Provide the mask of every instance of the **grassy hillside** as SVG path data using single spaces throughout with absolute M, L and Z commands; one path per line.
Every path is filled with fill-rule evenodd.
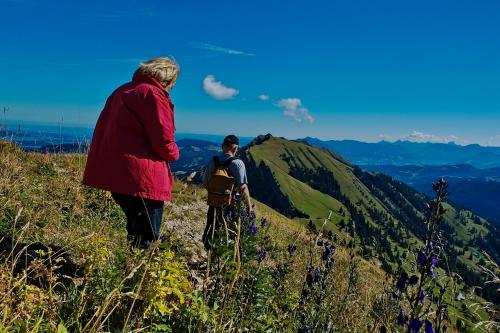
M 299 142 L 268 136 L 256 141 L 245 149 L 243 156 L 249 166 L 250 183 L 258 183 L 251 191 L 258 199 L 303 224 L 310 221 L 319 227 L 331 210 L 333 214 L 325 229 L 352 235 L 354 230 L 351 225 L 355 225 L 358 242 L 365 258 L 381 262 L 383 268 L 390 272 L 396 273 L 400 268 L 408 249 L 413 250 L 422 246 L 421 240 L 426 230 L 424 222 L 429 198 L 415 191 L 408 186 L 381 174 L 364 172 L 324 149 Z M 456 208 L 447 203 L 447 209 L 441 229 L 440 245 L 447 255 L 451 269 L 462 276 L 469 287 L 485 284 L 485 278 L 479 271 L 477 266 L 479 262 L 486 264 L 486 258 L 481 251 L 486 250 L 498 261 L 500 254 L 498 243 L 500 234 L 498 228 L 470 211 Z M 498 303 L 498 293 L 493 289 L 483 289 L 483 295 Z M 273 198 L 279 197 L 288 202 L 287 205 L 275 205 Z M 470 252 L 475 253 L 471 259 Z
M 339 238 L 335 243 L 334 269 L 325 279 L 324 298 L 320 306 L 312 298 L 299 306 L 308 267 L 322 265 L 322 246 L 316 245 L 316 241 L 332 242 L 320 234 L 312 233 L 280 213 L 257 201 L 257 234 L 252 234 L 244 227 L 242 231 L 242 266 L 236 273 L 230 248 L 218 256 L 211 255 L 211 264 L 200 241 L 205 219 L 205 191 L 199 187 L 178 182 L 174 190 L 174 200 L 167 205 L 162 232 L 165 242 L 153 245 L 147 252 L 131 251 L 126 242 L 124 215 L 108 193 L 81 186 L 80 181 L 85 163 L 85 155 L 54 155 L 24 152 L 11 144 L 0 142 L 0 303 L 0 332 L 142 332 L 159 331 L 190 332 L 229 332 L 244 331 L 296 332 L 308 321 L 334 320 L 333 331 L 371 332 L 382 324 L 376 305 L 388 276 L 377 266 L 361 258 L 351 249 L 344 247 L 347 241 Z M 239 277 L 232 291 L 227 292 L 235 274 Z M 301 316 L 302 310 L 318 316 L 306 319 Z M 291 255 L 286 250 L 292 243 L 298 249 Z M 207 271 L 207 265 L 219 268 Z M 329 199 L 331 204 L 340 205 L 335 200 Z M 260 259 L 264 250 L 267 256 Z

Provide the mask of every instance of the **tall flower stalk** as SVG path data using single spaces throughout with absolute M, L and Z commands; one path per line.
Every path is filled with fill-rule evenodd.
M 439 226 L 443 221 L 446 210 L 443 205 L 444 201 L 449 194 L 448 189 L 448 185 L 443 178 L 432 185 L 436 197 L 427 204 L 428 210 L 428 216 L 426 222 L 426 232 L 423 239 L 424 246 L 417 250 L 415 256 L 416 265 L 411 274 L 403 270 L 396 282 L 396 295 L 400 302 L 406 299 L 407 303 L 406 310 L 402 305 L 396 320 L 398 325 L 406 328 L 407 333 L 421 332 L 422 330 L 426 333 L 445 332 L 447 328 L 442 324 L 445 317 L 446 305 L 444 302 L 444 297 L 447 287 L 447 283 L 441 285 L 437 278 L 437 270 L 440 261 L 441 247 L 437 245 L 439 242 Z M 439 289 L 438 296 L 433 296 L 434 290 Z M 433 319 L 431 313 L 435 314 Z

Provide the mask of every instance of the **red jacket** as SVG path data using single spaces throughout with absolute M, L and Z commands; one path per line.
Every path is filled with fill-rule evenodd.
M 125 84 L 113 92 L 100 115 L 95 128 L 83 178 L 83 184 L 93 187 L 119 193 L 147 198 L 162 201 L 170 201 L 173 178 L 168 162 L 176 161 L 179 157 L 179 150 L 174 138 L 175 127 L 174 122 L 174 107 L 167 92 L 163 88 L 159 82 L 153 78 L 144 76 L 134 76 L 133 81 Z

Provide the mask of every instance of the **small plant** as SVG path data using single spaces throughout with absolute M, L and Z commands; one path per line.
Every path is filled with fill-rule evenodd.
M 477 323 L 474 325 L 474 329 L 476 329 L 487 332 L 500 332 L 500 305 L 485 301 L 480 301 L 471 304 L 468 309 Z M 497 293 L 500 293 L 500 266 L 485 252 L 482 253 L 487 259 L 487 264 L 489 264 L 490 268 L 480 265 L 479 268 L 488 278 L 486 283 L 493 285 L 496 289 Z M 479 315 L 480 311 L 487 313 L 490 318 L 486 320 Z
M 140 302 L 139 311 L 143 313 L 143 317 L 146 322 L 156 326 L 161 325 L 162 329 L 168 326 L 169 321 L 169 317 L 179 310 L 186 303 L 186 297 L 191 291 L 190 285 L 185 268 L 185 262 L 181 259 L 175 257 L 175 253 L 169 249 L 159 249 L 150 255 L 149 263 L 145 267 L 144 276 L 136 293 L 130 293 L 131 297 L 136 297 Z

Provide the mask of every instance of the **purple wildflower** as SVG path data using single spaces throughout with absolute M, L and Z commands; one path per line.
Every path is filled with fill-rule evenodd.
M 411 319 L 409 323 L 409 328 L 412 330 L 410 331 L 415 333 L 419 331 L 422 326 L 422 322 L 420 320 L 416 319 Z
M 256 225 L 252 223 L 249 227 L 249 231 L 251 235 L 256 235 L 257 233 L 257 227 Z
M 396 283 L 396 288 L 401 291 L 405 291 L 406 289 L 406 284 L 408 279 L 408 275 L 407 273 L 403 271 L 398 280 Z
M 434 248 L 433 243 L 429 241 L 426 247 L 426 252 L 428 253 L 432 252 Z
M 408 285 L 412 285 L 412 286 L 417 284 L 419 280 L 419 279 L 417 275 L 412 275 L 409 279 L 408 283 L 410 284 Z
M 319 239 L 318 239 L 316 243 L 317 246 L 323 246 L 323 241 Z
M 436 266 L 438 264 L 438 260 L 437 257 L 432 257 L 431 260 L 431 265 Z
M 333 270 L 333 266 L 334 262 L 331 260 L 327 262 L 325 266 L 327 270 L 328 274 L 329 273 Z
M 422 303 L 424 302 L 427 296 L 424 290 L 422 290 L 424 289 L 420 290 L 418 297 L 419 302 Z
M 421 250 L 418 252 L 417 259 L 418 264 L 423 265 L 425 265 L 426 264 L 428 259 L 427 256 L 424 251 Z
M 321 275 L 322 271 L 320 267 L 317 267 L 315 270 L 314 281 L 315 283 L 319 283 L 321 279 Z
M 289 244 L 288 247 L 288 252 L 291 256 L 297 249 L 296 245 L 292 244 Z
M 323 261 L 327 261 L 330 257 L 333 252 L 334 248 L 330 247 L 332 246 L 326 245 L 324 251 L 322 255 L 322 259 Z
M 403 309 L 401 309 L 399 313 L 397 318 L 397 322 L 399 326 L 404 326 L 408 319 Z
M 425 333 L 435 333 L 434 329 L 433 328 L 432 324 L 429 320 L 425 320 Z
M 258 260 L 260 264 L 267 256 L 267 251 L 261 250 L 263 251 L 260 251 L 259 255 L 259 259 Z

